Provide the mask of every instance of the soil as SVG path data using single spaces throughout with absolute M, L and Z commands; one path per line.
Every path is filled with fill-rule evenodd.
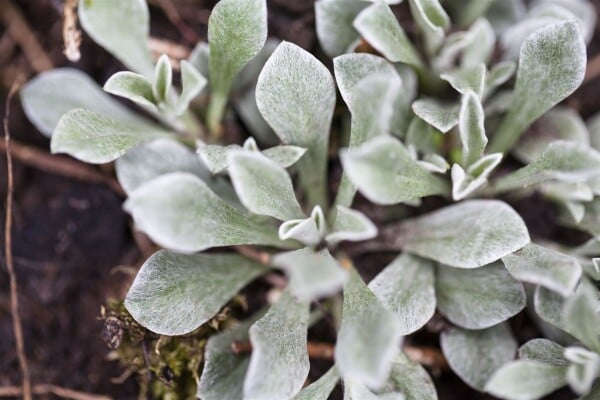
M 87 392 L 106 394 L 116 399 L 136 399 L 138 390 L 135 378 L 118 384 L 110 382 L 123 371 L 115 362 L 105 360 L 109 350 L 102 339 L 102 322 L 99 318 L 101 306 L 110 298 L 123 298 L 132 275 L 119 266 L 140 266 L 147 247 L 133 236 L 130 220 L 121 207 L 123 197 L 107 186 L 79 181 L 27 166 L 14 160 L 15 195 L 13 237 L 15 263 L 20 287 L 21 314 L 27 355 L 34 383 L 49 383 Z M 70 64 L 62 54 L 62 0 L 12 0 L 56 67 L 71 66 L 84 70 L 99 82 L 103 82 L 113 73 L 122 69 L 118 62 L 84 35 L 81 62 Z M 269 0 L 269 35 L 294 42 L 318 55 L 323 56 L 315 38 L 313 1 Z M 0 279 L 0 387 L 18 384 L 20 379 L 9 311 L 8 279 L 4 267 L 4 257 L 2 248 Z M 552 207 L 534 197 L 514 204 L 525 219 L 534 236 L 559 238 L 563 241 L 581 241 L 577 233 L 555 228 Z M 0 21 L 0 91 L 2 111 L 8 90 L 18 70 L 32 77 L 36 73 L 19 46 L 15 44 Z M 14 100 L 10 117 L 10 130 L 14 140 L 46 151 L 50 143 L 25 118 L 19 103 Z M 215 1 L 189 0 L 169 0 L 180 12 L 184 21 L 200 38 L 205 39 L 207 16 Z M 587 117 L 600 110 L 600 78 L 590 80 L 566 101 Z M 434 375 L 441 400 L 490 398 L 468 389 L 452 372 Z M 161 1 L 155 0 L 151 2 L 151 35 L 191 46 L 158 5 Z M 372 277 L 392 256 L 383 254 L 376 257 L 360 257 L 356 263 L 365 277 Z M 536 331 L 525 315 L 520 315 L 513 321 L 520 343 L 534 336 Z M 310 330 L 310 339 L 333 342 L 334 338 L 326 322 Z M 416 343 L 436 345 L 435 327 L 427 326 L 412 339 Z M 255 284 L 246 290 L 250 303 L 258 303 L 265 293 L 265 284 Z M 0 198 L 6 197 L 5 159 L 3 153 L 0 157 Z M 590 59 L 600 52 L 600 34 L 598 30 L 589 48 Z M 310 378 L 314 379 L 328 367 L 327 363 L 315 363 Z M 567 389 L 552 395 L 553 399 L 575 398 Z M 236 136 L 245 132 L 240 123 L 228 128 Z M 406 13 L 405 4 L 394 8 L 401 20 Z M 110 174 L 110 166 L 101 166 L 98 170 Z M 595 0 L 596 7 L 600 10 L 600 0 Z M 3 227 L 4 213 L 0 218 Z M 3 230 L 0 239 L 4 243 Z

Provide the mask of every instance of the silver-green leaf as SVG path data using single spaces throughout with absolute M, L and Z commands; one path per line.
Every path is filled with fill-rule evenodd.
M 493 375 L 485 387 L 485 391 L 493 395 L 504 399 L 513 400 L 533 400 L 538 399 L 558 389 L 566 384 L 565 373 L 565 368 L 547 364 L 538 361 L 528 360 L 518 360 L 504 366 Z
M 436 304 L 434 277 L 435 270 L 433 262 L 410 254 L 402 254 L 386 267 L 369 283 L 369 287 L 379 299 L 383 305 L 393 312 L 400 323 L 400 333 L 404 336 L 412 333 L 424 326 L 434 315 Z
M 511 276 L 500 262 L 497 262 L 486 266 L 472 270 L 456 269 L 445 266 L 439 266 L 436 277 L 436 289 L 437 303 L 440 313 L 454 323 L 466 329 L 481 329 L 488 328 L 506 320 L 515 315 L 525 308 L 526 302 L 525 290 L 522 284 Z
M 501 324 L 482 330 L 468 330 L 457 328 L 452 328 L 441 335 L 441 346 L 444 354 L 452 370 L 468 385 L 478 390 L 483 390 L 488 379 L 501 367 L 513 359 L 517 350 L 517 343 L 513 336 L 508 324 Z
M 528 230 L 520 216 L 506 203 L 496 200 L 469 200 L 402 223 L 399 234 L 396 239 L 396 243 L 406 251 L 458 268 L 476 268 L 493 262 L 527 245 L 530 241 Z
M 521 49 L 513 102 L 507 114 L 495 135 L 490 145 L 490 151 L 497 152 L 504 152 L 512 147 L 529 125 L 547 111 L 572 93 L 581 83 L 584 77 L 586 65 L 586 50 L 585 43 L 575 22 L 570 21 L 553 24 L 538 30 L 527 38 Z
M 329 57 L 334 57 L 345 53 L 355 41 L 359 38 L 359 34 L 351 24 L 360 11 L 367 7 L 367 3 L 360 0 L 320 0 L 315 2 L 315 21 L 317 37 L 322 48 Z
M 138 229 L 142 230 L 161 246 L 177 251 L 186 252 L 195 252 L 213 247 L 246 244 L 260 244 L 281 247 L 286 245 L 277 238 L 276 228 L 268 224 L 256 222 L 230 205 L 213 193 L 203 181 L 191 174 L 178 172 L 161 176 L 139 187 L 131 193 L 124 207 L 132 215 Z
M 59 121 L 52 137 L 51 148 L 52 153 L 66 153 L 80 160 L 91 163 L 104 163 L 112 161 L 123 155 L 133 147 L 161 138 L 167 137 L 169 132 L 153 124 L 142 122 L 135 123 L 118 121 L 95 112 L 83 109 L 75 109 L 66 113 Z
M 187 255 L 177 254 L 163 249 L 149 257 L 141 268 L 132 284 L 124 301 L 124 305 L 137 322 L 151 331 L 163 335 L 184 335 L 196 329 L 213 317 L 240 289 L 267 270 L 265 266 L 235 254 L 205 254 Z
M 278 400 L 291 398 L 300 391 L 309 371 L 309 362 L 307 350 L 307 334 L 309 314 L 309 304 L 295 300 L 289 293 L 284 292 L 277 302 L 273 305 L 269 311 L 250 328 L 249 334 L 253 349 L 252 355 L 244 383 L 244 399 L 251 400 Z

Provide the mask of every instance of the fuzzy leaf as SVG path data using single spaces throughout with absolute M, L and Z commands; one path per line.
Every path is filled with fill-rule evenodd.
M 231 347 L 234 342 L 249 340 L 248 332 L 249 328 L 262 314 L 259 312 L 249 319 L 234 327 L 216 334 L 210 337 L 206 345 L 204 359 L 204 365 L 198 388 L 197 395 L 200 399 L 205 400 L 243 399 L 243 385 L 244 379 L 249 363 L 250 354 L 236 354 L 232 351 Z
M 401 224 L 401 230 L 396 240 L 397 244 L 406 251 L 458 268 L 476 268 L 493 262 L 523 247 L 530 242 L 527 228 L 519 215 L 507 204 L 496 200 L 471 200 L 444 208 L 438 211 L 413 219 L 407 220 Z
M 119 182 L 128 194 L 143 184 L 159 176 L 173 172 L 188 172 L 197 176 L 208 183 L 211 177 L 210 173 L 197 157 L 187 148 L 183 145 L 173 140 L 167 139 L 159 139 L 145 145 L 134 148 L 122 157 L 115 161 L 115 166 L 116 172 Z
M 506 61 L 504 62 L 500 62 L 493 66 L 487 74 L 486 76 L 484 93 L 482 97 L 487 98 L 494 90 L 502 85 L 508 81 L 514 74 L 516 70 L 516 63 L 512 61 Z
M 400 141 L 388 136 L 380 136 L 355 149 L 342 150 L 341 157 L 344 170 L 350 180 L 367 199 L 378 204 L 394 204 L 404 201 L 417 199 L 421 197 L 447 193 L 448 186 L 445 180 L 433 174 L 422 167 L 413 160 L 408 151 Z
M 454 164 L 451 169 L 452 187 L 452 194 L 455 201 L 463 199 L 475 192 L 488 182 L 488 177 L 494 169 L 498 166 L 502 159 L 502 153 L 496 153 L 485 155 L 468 167 L 466 171 L 458 164 Z
M 478 390 L 482 390 L 488 380 L 499 368 L 513 359 L 517 349 L 517 344 L 507 324 L 500 324 L 487 329 L 474 331 L 454 328 L 441 333 L 441 346 L 444 354 L 452 370 L 468 385 Z
M 482 104 L 480 98 L 474 92 L 470 91 L 465 94 L 463 94 L 459 117 L 459 131 L 463 147 L 463 163 L 467 166 L 471 165 L 481 158 L 488 141 L 485 130 L 484 123 L 484 113 Z
M 335 87 L 330 72 L 315 57 L 299 47 L 289 42 L 282 42 L 269 59 L 259 76 L 256 89 L 256 98 L 258 108 L 265 119 L 284 143 L 296 145 L 307 148 L 307 152 L 298 164 L 301 184 L 307 193 L 308 201 L 310 205 L 325 204 L 325 174 L 327 158 L 327 148 L 330 128 L 335 102 Z
M 562 321 L 566 331 L 570 333 L 595 352 L 600 352 L 600 315 L 598 312 L 600 304 L 597 290 L 588 286 L 581 285 L 574 296 L 569 297 L 565 303 L 562 313 Z
M 291 400 L 327 400 L 331 392 L 332 392 L 340 378 L 338 373 L 334 366 L 316 381 L 304 388 Z
M 391 390 L 397 391 L 403 394 L 405 400 L 437 400 L 436 390 L 431 378 L 425 369 L 419 363 L 409 360 L 402 352 L 394 361 L 388 382 L 384 391 L 386 393 Z
M 353 53 L 337 57 L 333 60 L 335 77 L 341 95 L 351 113 L 355 112 L 354 106 L 358 104 L 365 106 L 360 100 L 354 101 L 355 88 L 358 83 L 369 75 L 378 73 L 394 75 L 396 72 L 393 65 L 381 57 L 365 53 Z
M 172 85 L 172 68 L 168 56 L 162 55 L 159 59 L 155 67 L 154 74 L 154 79 L 152 85 L 152 90 L 155 98 L 160 102 L 164 102 L 168 98 Z
M 550 340 L 541 338 L 530 340 L 519 348 L 519 358 L 522 359 L 537 361 L 547 364 L 558 366 L 566 366 L 570 363 L 568 361 L 564 356 L 564 347 Z
M 450 27 L 450 19 L 438 0 L 409 0 L 410 9 L 416 24 L 424 35 L 425 41 L 425 46 L 429 54 L 433 54 L 439 47 L 445 35 L 445 31 Z
M 523 285 L 512 277 L 500 262 L 497 262 L 474 270 L 454 269 L 443 265 L 438 268 L 436 279 L 436 291 L 438 308 L 440 312 L 452 322 L 466 329 L 482 329 L 490 327 L 504 321 L 520 312 L 526 306 L 526 298 Z
M 590 144 L 590 138 L 585 124 L 581 117 L 575 110 L 565 107 L 558 106 L 551 110 L 542 116 L 536 123 L 533 128 L 528 130 L 521 138 L 517 146 L 513 149 L 513 153 L 524 163 L 531 163 L 541 156 L 551 143 L 560 140 L 575 142 L 587 146 Z
M 108 116 L 117 121 L 135 124 L 144 123 L 144 119 L 135 114 L 103 92 L 101 88 L 87 75 L 78 70 L 67 68 L 60 68 L 42 73 L 30 81 L 21 89 L 20 94 L 23 109 L 29 119 L 41 133 L 48 137 L 51 137 L 61 117 L 68 111 L 78 108 L 85 109 Z
M 434 265 L 431 261 L 407 254 L 402 254 L 383 270 L 369 283 L 369 287 L 379 299 L 383 305 L 395 313 L 396 317 L 400 322 L 400 333 L 404 336 L 414 332 L 424 326 L 431 318 L 435 312 L 436 302 L 434 282 Z
M 349 279 L 344 288 L 344 299 L 342 320 L 335 349 L 335 359 L 336 365 L 342 377 L 364 384 L 374 389 L 380 388 L 384 383 L 392 367 L 392 363 L 399 351 L 400 337 L 400 327 L 393 313 L 387 310 L 365 284 L 356 271 L 352 270 Z
M 316 31 L 319 42 L 325 53 L 330 57 L 338 56 L 345 53 L 355 41 L 359 38 L 359 34 L 352 25 L 352 23 L 361 10 L 367 7 L 368 3 L 358 0 L 320 0 L 315 2 L 315 19 Z
M 213 317 L 240 289 L 267 270 L 264 266 L 235 254 L 211 254 L 181 255 L 164 250 L 160 250 L 149 258 L 141 268 L 130 288 L 124 302 L 126 308 L 137 322 L 151 331 L 161 335 L 184 335 L 196 329 Z
M 595 380 L 600 374 L 600 355 L 594 352 L 578 346 L 573 346 L 565 349 L 564 355 L 570 362 L 566 372 L 566 379 L 572 389 L 579 394 L 585 394 L 589 393 Z
M 307 376 L 310 367 L 307 350 L 307 335 L 309 312 L 309 304 L 304 302 L 297 302 L 289 293 L 285 292 L 268 312 L 251 327 L 249 332 L 253 350 L 244 384 L 244 399 L 253 400 L 279 400 L 292 397 L 299 392 Z
M 107 92 L 114 95 L 125 98 L 137 104 L 146 109 L 152 110 L 156 110 L 155 99 L 152 87 L 152 83 L 143 75 L 127 71 L 122 71 L 114 74 L 108 79 L 103 88 Z
M 565 368 L 530 360 L 520 360 L 507 364 L 495 373 L 485 387 L 485 391 L 501 398 L 513 400 L 527 400 L 538 399 L 558 389 L 566 384 L 565 375 Z
M 486 18 L 480 18 L 473 23 L 469 29 L 469 32 L 471 39 L 462 52 L 461 67 L 464 68 L 471 68 L 476 67 L 481 63 L 488 64 L 493 54 L 496 43 L 496 36 L 492 26 Z M 473 0 L 471 4 L 475 3 L 481 5 L 487 2 L 489 4 L 494 0 Z M 461 0 L 461 6 L 463 3 Z
M 225 107 L 230 89 L 236 76 L 248 62 L 254 58 L 262 50 L 267 38 L 267 19 L 266 0 L 220 0 L 213 9 L 209 19 L 208 28 L 208 38 L 210 49 L 210 79 L 211 99 L 207 117 L 209 128 L 214 131 L 219 123 Z
M 297 146 L 285 145 L 279 145 L 264 150 L 263 153 L 266 157 L 272 160 L 282 167 L 287 168 L 293 165 L 300 160 L 305 153 L 306 149 Z
M 252 220 L 214 194 L 201 179 L 188 173 L 171 173 L 155 179 L 141 186 L 131 193 L 124 207 L 132 215 L 137 227 L 146 233 L 159 245 L 179 252 L 195 252 L 213 247 L 246 244 L 259 244 L 280 247 L 286 245 L 277 238 L 276 229 L 272 226 Z
M 416 100 L 412 105 L 413 112 L 420 118 L 429 124 L 433 126 L 442 133 L 446 133 L 458 124 L 459 118 L 459 108 L 453 104 L 442 104 L 432 99 Z
M 147 45 L 149 30 L 149 16 L 148 7 L 145 0 L 104 0 L 98 1 L 80 0 L 78 7 L 79 20 L 86 33 L 97 43 L 117 58 L 131 70 L 142 74 L 148 77 L 152 77 L 153 63 Z
M 304 215 L 296 199 L 291 179 L 286 170 L 273 161 L 257 152 L 240 150 L 228 153 L 229 174 L 234 187 L 242 203 L 247 209 L 256 214 L 271 216 L 283 221 L 296 218 L 302 218 Z
M 568 333 L 568 328 L 561 322 L 561 314 L 564 303 L 564 298 L 559 294 L 553 291 L 551 291 L 541 286 L 538 286 L 535 291 L 534 296 L 534 308 L 537 314 L 543 321 L 547 322 L 553 326 L 562 330 Z
M 75 109 L 68 112 L 60 119 L 52 137 L 51 148 L 52 153 L 66 153 L 80 160 L 90 163 L 104 163 L 112 161 L 123 155 L 132 148 L 159 138 L 165 138 L 169 132 L 153 124 L 143 122 L 135 124 L 128 122 L 121 122 L 89 110 Z
M 547 111 L 572 93 L 581 83 L 585 74 L 586 62 L 586 50 L 584 41 L 575 22 L 562 22 L 541 28 L 528 37 L 521 49 L 514 93 L 514 100 L 509 111 L 495 135 L 490 146 L 490 152 L 504 152 L 512 147 L 529 125 Z
M 566 297 L 572 293 L 577 285 L 581 276 L 582 272 L 581 266 L 576 258 L 567 255 L 544 247 L 533 243 L 531 243 L 515 253 L 503 257 L 502 260 L 509 272 L 517 279 L 546 287 L 557 292 Z
M 336 243 L 342 241 L 361 241 L 374 238 L 377 234 L 377 228 L 365 215 L 358 211 L 354 210 L 338 205 L 336 208 L 335 219 L 329 233 L 326 237 L 326 240 L 331 243 Z
M 553 179 L 566 182 L 578 182 L 600 176 L 600 152 L 597 151 L 587 146 L 572 142 L 564 141 L 557 141 L 549 144 L 545 151 L 534 161 L 526 166 L 514 172 L 499 178 L 494 184 L 496 192 L 503 192 L 526 187 Z
M 326 248 L 317 252 L 307 247 L 299 250 L 279 254 L 273 257 L 272 264 L 283 269 L 289 277 L 289 281 L 288 288 L 293 295 L 299 299 L 305 301 L 309 301 L 321 297 L 332 295 L 341 289 L 347 278 L 347 273 L 331 255 Z
M 281 240 L 293 239 L 301 242 L 308 246 L 313 246 L 319 244 L 323 239 L 327 229 L 325 217 L 320 206 L 315 206 L 308 218 L 289 220 L 280 225 L 278 233 Z
M 400 62 L 419 67 L 422 66 L 421 58 L 406 35 L 389 6 L 383 2 L 377 2 L 360 12 L 354 21 L 353 25 L 366 41 L 382 54 L 389 60 L 393 62 Z
M 440 75 L 441 79 L 446 81 L 458 92 L 463 95 L 464 95 L 470 92 L 476 93 L 479 98 L 483 95 L 486 79 L 487 70 L 485 63 L 481 63 L 476 66 L 468 68 L 462 68 Z
M 181 60 L 181 67 L 182 91 L 176 105 L 176 114 L 180 116 L 184 114 L 192 100 L 202 92 L 207 83 L 207 79 L 189 62 L 185 60 Z

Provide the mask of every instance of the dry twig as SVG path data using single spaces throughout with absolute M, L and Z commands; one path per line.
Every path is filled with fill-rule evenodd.
M 40 384 L 34 386 L 32 392 L 36 395 L 47 395 L 51 394 L 65 399 L 78 400 L 112 400 L 112 398 L 108 396 L 92 394 L 73 390 L 50 384 Z M 15 397 L 20 396 L 24 393 L 21 388 L 16 386 L 10 386 L 6 387 L 0 387 L 0 397 Z
M 599 54 L 588 60 L 586 72 L 584 80 L 584 84 L 600 76 L 600 54 Z
M 11 152 L 13 157 L 20 162 L 28 166 L 36 168 L 46 172 L 63 176 L 85 182 L 108 185 L 115 193 L 125 196 L 124 190 L 116 180 L 100 172 L 95 168 L 69 158 L 54 156 L 42 150 L 12 140 L 11 147 Z M 0 143 L 0 152 L 6 152 L 6 144 Z
M 14 4 L 12 0 L 2 0 L 0 3 L 0 19 L 8 32 L 20 46 L 30 64 L 37 73 L 42 72 L 54 68 L 53 63 L 50 58 L 40 44 L 35 35 L 27 23 L 20 10 Z
M 334 345 L 327 343 L 321 342 L 309 341 L 307 344 L 307 350 L 309 358 L 314 359 L 327 360 L 332 361 L 334 356 Z M 252 350 L 252 344 L 247 341 L 236 341 L 231 344 L 232 353 L 237 354 L 241 354 L 250 353 Z
M 82 38 L 81 32 L 77 28 L 77 15 L 76 11 L 77 5 L 77 0 L 65 0 L 63 12 L 64 19 L 63 20 L 63 39 L 65 48 L 64 53 L 68 60 L 72 62 L 76 62 L 80 60 L 81 56 L 80 50 L 80 46 Z
M 6 266 L 9 277 L 10 285 L 11 314 L 16 345 L 17 355 L 22 377 L 22 386 L 23 398 L 26 400 L 32 400 L 30 373 L 26 357 L 21 319 L 19 312 L 18 284 L 13 262 L 12 251 L 12 210 L 14 186 L 12 158 L 11 156 L 9 123 L 10 111 L 10 104 L 14 95 L 19 89 L 22 83 L 22 75 L 12 85 L 6 100 L 5 113 L 3 123 L 6 152 L 7 172 L 7 179 L 8 185 L 6 199 L 5 240 L 5 252 Z
M 240 254 L 248 258 L 264 265 L 269 265 L 270 261 L 271 261 L 271 257 L 270 253 L 264 251 L 260 251 L 250 246 L 242 245 L 233 246 L 233 249 Z

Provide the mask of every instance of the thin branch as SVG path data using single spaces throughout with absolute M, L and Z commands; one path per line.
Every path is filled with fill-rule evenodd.
M 112 400 L 112 398 L 108 396 L 92 394 L 73 390 L 50 384 L 40 384 L 33 387 L 33 393 L 36 395 L 47 395 L 51 394 L 65 399 L 78 400 Z M 21 388 L 16 386 L 10 386 L 6 387 L 0 387 L 0 397 L 14 397 L 21 396 L 23 392 Z
M 11 153 L 14 158 L 25 165 L 39 169 L 45 172 L 51 173 L 67 177 L 73 179 L 90 183 L 101 184 L 107 185 L 116 193 L 122 196 L 126 195 L 124 190 L 116 180 L 100 172 L 95 168 L 69 158 L 51 155 L 44 151 L 12 140 L 11 147 Z M 0 142 L 0 152 L 6 152 L 6 144 Z
M 76 11 L 77 5 L 77 0 L 65 0 L 63 12 L 63 40 L 65 48 L 64 53 L 68 60 L 72 62 L 76 62 L 80 60 L 81 56 L 80 49 L 82 38 L 81 32 L 77 28 L 77 15 Z
M 584 84 L 600 76 L 600 55 L 596 55 L 588 61 L 584 80 Z
M 310 341 L 307 344 L 307 351 L 310 359 L 314 359 L 327 360 L 332 361 L 334 357 L 334 345 L 329 343 Z M 231 344 L 231 349 L 234 354 L 241 354 L 250 353 L 252 350 L 252 344 L 247 341 L 236 341 Z
M 3 123 L 6 152 L 7 172 L 7 183 L 5 230 L 5 250 L 6 266 L 9 276 L 10 286 L 11 313 L 16 346 L 16 350 L 22 377 L 22 383 L 23 399 L 28 400 L 32 399 L 30 374 L 26 356 L 24 342 L 21 319 L 19 312 L 18 287 L 17 279 L 14 267 L 12 252 L 12 215 L 14 184 L 12 157 L 11 157 L 9 121 L 10 113 L 10 104 L 14 95 L 19 89 L 23 81 L 21 75 L 12 85 L 6 100 L 5 113 Z
M 2 0 L 0 3 L 0 19 L 8 32 L 20 46 L 28 61 L 35 71 L 39 73 L 53 68 L 54 66 L 52 61 L 37 39 L 35 34 L 30 28 L 21 12 L 15 5 L 12 0 Z
M 271 254 L 267 252 L 263 251 L 256 250 L 255 248 L 251 246 L 242 245 L 233 246 L 233 249 L 240 254 L 248 258 L 264 265 L 269 265 L 271 260 Z

